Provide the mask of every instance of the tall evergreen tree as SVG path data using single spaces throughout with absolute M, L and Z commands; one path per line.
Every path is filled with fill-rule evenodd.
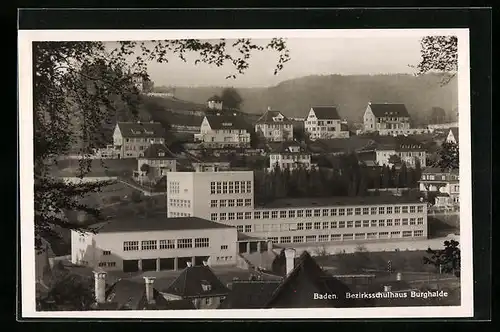
M 401 167 L 399 170 L 399 186 L 400 188 L 404 188 L 408 187 L 408 175 L 406 163 L 402 163 Z

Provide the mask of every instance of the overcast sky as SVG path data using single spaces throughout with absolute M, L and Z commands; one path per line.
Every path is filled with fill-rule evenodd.
M 290 51 L 291 59 L 276 77 L 273 73 L 277 60 L 277 53 L 266 51 L 255 53 L 250 60 L 250 67 L 244 75 L 240 75 L 237 79 L 224 79 L 230 72 L 230 66 L 222 67 L 217 67 L 204 64 L 195 65 L 191 62 L 185 63 L 177 58 L 173 58 L 166 64 L 153 63 L 149 64 L 149 73 L 156 86 L 229 86 L 242 87 L 273 86 L 282 81 L 303 76 L 337 74 L 347 75 L 366 74 L 413 73 L 413 69 L 408 65 L 416 65 L 420 59 L 420 37 L 407 37 L 363 38 L 359 37 L 355 38 L 304 39 L 292 38 L 287 39 L 287 44 Z M 265 43 L 265 40 L 257 40 L 258 43 Z

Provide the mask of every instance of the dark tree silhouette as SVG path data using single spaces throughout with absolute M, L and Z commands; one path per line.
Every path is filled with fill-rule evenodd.
M 242 98 L 236 89 L 232 88 L 226 88 L 222 91 L 221 98 L 221 99 L 223 103 L 223 107 L 227 107 L 226 108 L 239 110 L 243 100 Z
M 451 142 L 446 142 L 446 141 L 442 143 L 441 147 L 438 152 L 437 162 L 435 166 L 444 170 L 455 170 L 459 169 L 459 149 L 458 144 Z
M 444 109 L 439 107 L 432 107 L 431 111 L 430 112 L 430 123 L 433 124 L 440 124 L 445 122 L 446 120 L 446 113 Z
M 424 264 L 428 264 L 433 265 L 440 269 L 440 273 L 452 273 L 457 276 L 460 276 L 460 253 L 459 242 L 454 240 L 444 241 L 445 248 L 441 250 L 433 250 L 430 248 L 428 248 L 427 253 L 430 257 L 427 256 L 423 258 Z

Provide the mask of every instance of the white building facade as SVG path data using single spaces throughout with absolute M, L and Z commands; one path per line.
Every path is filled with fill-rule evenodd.
M 221 172 L 212 174 L 180 173 L 171 173 L 168 179 L 168 186 L 174 188 L 177 195 L 184 194 L 183 198 L 190 201 L 190 207 L 183 210 L 196 216 L 236 227 L 238 231 L 253 237 L 263 238 L 281 246 L 296 245 L 302 243 L 317 244 L 331 242 L 360 242 L 399 239 L 423 239 L 427 237 L 427 202 L 411 200 L 403 197 L 371 197 L 306 199 L 288 200 L 273 202 L 273 206 L 255 207 L 253 201 L 253 191 L 247 189 L 253 188 L 253 172 Z M 175 205 L 171 207 L 169 201 L 169 213 L 176 213 L 182 209 Z M 242 183 L 244 183 L 245 192 L 241 193 Z M 234 193 L 237 183 L 239 194 Z M 169 199 L 176 199 L 169 193 Z
M 419 189 L 423 192 L 432 192 L 440 194 L 436 198 L 435 206 L 440 207 L 454 207 L 459 206 L 460 202 L 459 193 L 460 193 L 459 174 L 458 170 L 453 170 L 445 171 L 438 168 L 428 168 L 422 171 L 421 179 L 419 181 Z
M 133 122 L 120 122 L 116 124 L 113 134 L 113 143 L 114 147 L 117 151 L 116 155 L 118 159 L 123 158 L 136 158 L 142 155 L 149 145 L 154 143 L 161 144 L 165 144 L 165 131 L 163 127 L 160 123 L 150 122 L 145 123 L 141 122 L 131 123 Z
M 236 261 L 236 252 L 237 232 L 235 228 L 195 218 L 178 218 L 168 219 L 162 216 L 162 220 L 140 219 L 111 222 L 108 230 L 105 226 L 99 230 L 97 234 L 72 231 L 71 240 L 72 245 L 71 254 L 72 263 L 107 270 L 118 270 L 126 272 L 174 270 L 183 269 L 188 262 L 194 265 L 202 265 L 204 261 L 209 265 L 233 265 Z M 197 223 L 197 227 L 189 227 L 193 223 Z
M 256 121 L 255 128 L 255 132 L 262 136 L 267 140 L 271 142 L 277 142 L 288 141 L 293 140 L 293 123 L 281 113 L 277 111 L 272 111 L 269 109 Z
M 311 162 L 311 154 L 306 152 L 301 149 L 300 145 L 289 145 L 280 151 L 269 153 L 269 166 L 268 171 L 273 171 L 277 167 L 282 170 L 286 169 L 292 171 L 301 168 L 308 170 L 313 166 Z
M 305 131 L 309 136 L 309 138 L 313 140 L 318 139 L 345 138 L 349 138 L 349 132 L 340 118 L 336 107 L 330 106 L 316 106 L 311 108 L 307 116 L 304 120 L 304 127 Z
M 243 147 L 248 147 L 250 144 L 250 135 L 243 120 L 238 116 L 216 115 L 206 115 L 203 120 L 200 129 L 200 133 L 194 135 L 195 142 L 202 143 L 206 147 L 210 148 Z

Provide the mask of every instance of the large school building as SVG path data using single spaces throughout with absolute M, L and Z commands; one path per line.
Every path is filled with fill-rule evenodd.
M 359 242 L 395 239 L 421 239 L 427 237 L 427 203 L 419 199 L 393 196 L 347 197 L 338 197 L 295 199 L 279 199 L 262 206 L 257 206 L 254 201 L 253 171 L 229 171 L 225 172 L 170 172 L 168 179 L 168 217 L 193 216 L 236 227 L 239 232 L 251 237 L 267 239 L 281 246 L 292 246 L 302 243 L 317 243 L 354 241 Z M 244 248 L 245 243 L 240 243 L 240 247 Z

